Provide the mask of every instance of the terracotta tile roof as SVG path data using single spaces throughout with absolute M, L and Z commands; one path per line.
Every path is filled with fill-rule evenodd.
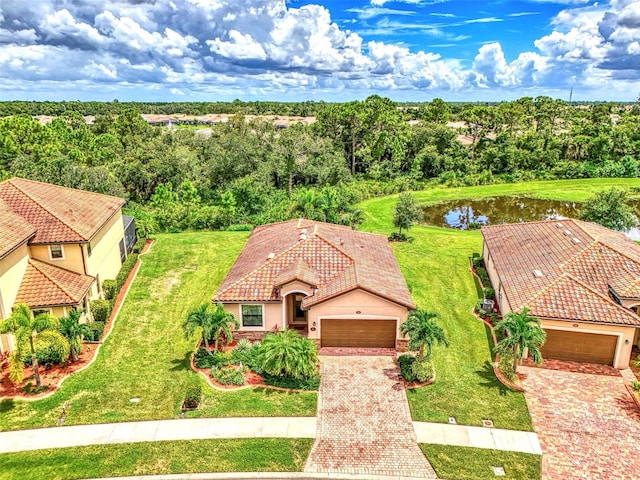
M 640 318 L 629 310 L 617 304 L 609 295 L 610 285 L 621 298 L 640 298 L 640 248 L 624 235 L 594 224 L 572 219 L 490 226 L 481 228 L 484 240 L 502 283 L 508 303 L 512 310 L 520 310 L 525 306 L 529 307 L 534 315 L 568 320 L 629 325 L 640 325 Z
M 35 244 L 44 243 L 86 242 L 91 239 L 98 231 L 124 204 L 124 200 L 120 198 L 48 184 L 19 178 L 13 178 L 0 183 L 0 197 L 13 212 L 19 215 L 36 229 L 36 236 L 30 241 Z
M 28 223 L 21 217 L 8 208 L 8 207 L 0 198 L 0 259 L 26 241 L 35 234 L 36 230 L 33 226 Z
M 279 301 L 277 286 L 296 278 L 319 287 L 314 295 L 305 298 L 303 306 L 308 307 L 357 288 L 361 288 L 410 308 L 415 308 L 403 276 L 385 236 L 355 231 L 348 227 L 305 220 L 294 220 L 257 227 L 214 297 L 214 301 L 230 302 L 253 301 Z
M 290 282 L 297 280 L 304 282 L 311 286 L 316 287 L 319 285 L 319 278 L 315 271 L 307 264 L 303 258 L 299 257 L 281 271 L 275 279 L 274 286 L 278 287 Z
M 80 274 L 31 258 L 28 262 L 28 266 L 24 275 L 16 298 L 15 303 L 26 303 L 32 308 L 59 305 L 78 305 L 95 280 L 93 277 Z

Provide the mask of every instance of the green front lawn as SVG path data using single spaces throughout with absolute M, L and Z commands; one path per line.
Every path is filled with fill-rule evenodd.
M 518 480 L 536 480 L 541 478 L 541 462 L 542 458 L 540 455 L 494 450 L 466 447 L 459 447 L 429 444 L 421 444 L 420 447 L 434 468 L 439 478 L 454 478 L 460 480 L 493 480 L 499 478 Z M 503 467 L 506 475 L 502 477 L 496 477 L 492 467 Z
M 143 264 L 124 304 L 111 334 L 102 347 L 95 364 L 67 379 L 60 390 L 53 397 L 33 402 L 0 400 L 0 430 L 55 426 L 64 403 L 70 402 L 65 425 L 176 418 L 188 385 L 194 382 L 202 383 L 204 395 L 201 409 L 191 416 L 315 416 L 317 395 L 313 393 L 286 393 L 263 389 L 249 389 L 233 392 L 216 391 L 205 385 L 204 380 L 190 369 L 189 358 L 195 346 L 195 339 L 185 340 L 180 325 L 187 312 L 201 303 L 209 300 L 233 263 L 248 237 L 248 232 L 211 232 L 160 235 L 148 254 L 142 256 Z M 130 402 L 133 397 L 141 398 L 138 403 Z
M 449 348 L 438 346 L 434 349 L 433 359 L 436 370 L 436 381 L 432 385 L 406 391 L 414 420 L 447 423 L 450 416 L 456 417 L 459 424 L 482 426 L 482 419 L 492 419 L 497 428 L 533 430 L 523 393 L 511 391 L 498 381 L 493 372 L 488 328 L 472 314 L 473 307 L 478 298 L 473 278 L 469 270 L 468 257 L 474 252 L 481 252 L 482 242 L 479 231 L 461 232 L 433 227 L 414 227 L 410 232 L 414 239 L 411 243 L 393 244 L 394 251 L 416 302 L 419 307 L 439 313 L 442 325 L 451 344 Z
M 153 442 L 90 446 L 12 453 L 0 455 L 0 479 L 12 480 L 19 478 L 23 480 L 33 479 L 68 480 L 85 478 L 213 472 L 302 471 L 305 462 L 313 443 L 312 439 L 261 439 L 231 439 Z

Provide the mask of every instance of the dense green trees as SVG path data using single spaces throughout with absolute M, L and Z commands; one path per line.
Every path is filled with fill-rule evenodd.
M 638 220 L 634 213 L 633 209 L 628 203 L 628 194 L 623 190 L 613 188 L 608 190 L 597 193 L 585 202 L 581 210 L 581 219 L 597 223 L 614 230 L 623 231 L 627 231 L 637 226 Z
M 0 102 L 0 114 L 14 115 L 0 119 L 0 180 L 14 175 L 128 198 L 128 206 L 146 232 L 226 228 L 236 224 L 260 224 L 299 216 L 354 225 L 361 219 L 353 205 L 367 196 L 396 193 L 432 182 L 456 186 L 536 179 L 639 176 L 640 170 L 640 107 L 629 105 L 598 104 L 578 106 L 546 97 L 529 98 L 497 104 L 449 104 L 439 99 L 417 107 L 399 104 L 375 95 L 366 99 L 339 104 L 250 102 L 165 104 L 80 102 Z M 228 121 L 202 128 L 151 127 L 138 112 L 201 114 L 219 112 L 235 113 Z M 316 115 L 317 121 L 309 127 L 298 123 L 284 129 L 267 120 L 245 118 L 245 114 L 297 114 Z M 30 116 L 37 114 L 58 115 L 45 126 Z M 92 124 L 86 125 L 81 115 L 96 115 Z

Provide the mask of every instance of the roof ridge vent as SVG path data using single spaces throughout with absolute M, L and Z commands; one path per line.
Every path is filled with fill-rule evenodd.
M 580 238 L 574 237 L 570 240 L 575 244 L 580 244 L 581 242 Z
M 302 240 L 306 240 L 307 238 L 307 237 L 306 233 L 301 233 L 299 239 Z
M 566 230 L 563 231 L 564 235 L 568 236 L 572 236 L 573 235 L 571 231 L 566 229 Z
M 534 269 L 533 272 L 534 277 L 539 278 L 545 277 L 542 271 L 538 269 Z
M 563 226 L 564 225 L 560 222 L 556 222 L 555 226 L 558 228 L 562 228 Z
M 267 257 L 268 260 L 273 260 L 271 259 L 275 258 L 275 253 L 273 252 L 271 252 Z

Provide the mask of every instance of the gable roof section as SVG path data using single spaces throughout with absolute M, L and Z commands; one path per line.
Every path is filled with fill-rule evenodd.
M 506 298 L 512 310 L 520 310 L 525 306 L 530 308 L 533 315 L 567 320 L 626 325 L 640 325 L 640 318 L 629 310 L 619 305 L 609 297 L 609 285 L 623 298 L 640 298 L 640 248 L 622 234 L 591 223 L 571 219 L 490 226 L 482 228 L 483 237 L 505 292 Z M 534 270 L 539 270 L 543 276 L 535 276 Z
M 25 303 L 32 308 L 60 305 L 78 305 L 95 280 L 93 277 L 80 274 L 30 258 L 16 298 L 15 303 Z
M 20 245 L 24 243 L 36 233 L 36 229 L 21 217 L 15 213 L 0 199 L 0 258 L 2 258 Z
M 251 301 L 255 302 L 280 301 L 275 287 L 296 279 L 317 287 L 315 294 L 305 298 L 302 305 L 306 308 L 357 288 L 361 288 L 409 308 L 415 308 L 401 272 L 385 237 L 381 235 L 357 232 L 348 227 L 305 220 L 293 220 L 259 227 L 255 229 L 245 247 L 214 297 L 214 301 L 229 302 Z
M 88 242 L 110 218 L 124 205 L 124 200 L 120 198 L 23 179 L 17 177 L 0 183 L 0 198 L 4 201 L 8 208 L 21 217 L 36 229 L 36 233 L 31 242 L 37 244 L 79 242 Z

